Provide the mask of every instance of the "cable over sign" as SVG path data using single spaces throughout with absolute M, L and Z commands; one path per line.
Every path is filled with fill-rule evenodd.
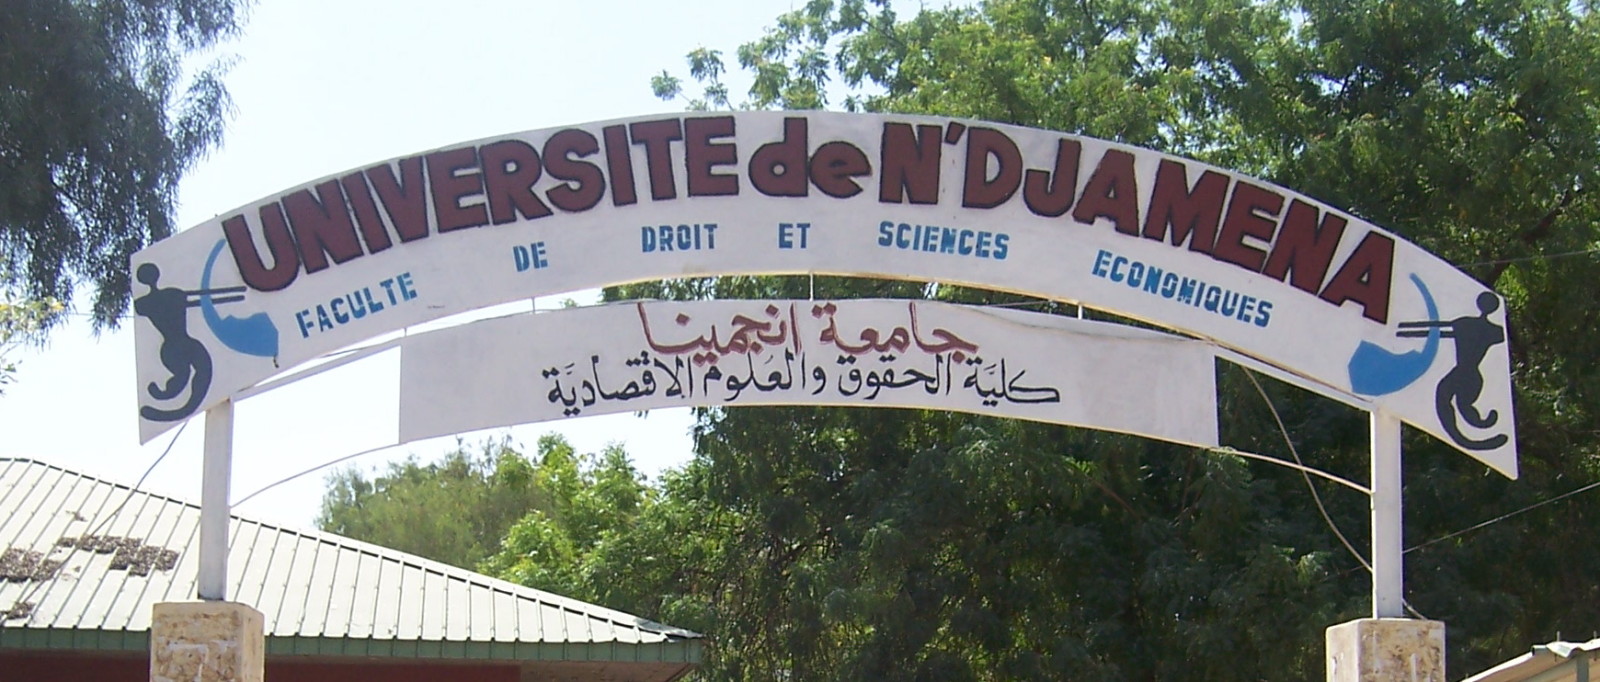
M 821 405 L 929 408 L 1092 427 L 1203 447 L 1217 446 L 1214 351 L 1204 342 L 1130 327 L 1051 315 L 908 300 L 797 301 L 731 300 L 616 304 L 497 318 L 407 337 L 401 345 L 399 443 L 486 428 L 581 416 L 682 406 Z
M 1507 475 L 1516 476 L 1516 455 L 1503 304 L 1498 296 L 1442 260 L 1391 233 L 1305 196 L 1247 176 L 1151 151 L 1050 131 L 940 118 L 811 112 L 744 112 L 646 117 L 495 137 L 386 161 L 300 185 L 227 213 L 143 250 L 133 260 L 142 439 L 285 368 L 388 331 L 497 303 L 627 282 L 689 276 L 819 273 L 949 282 L 1081 303 L 1201 337 L 1364 401 L 1440 438 Z

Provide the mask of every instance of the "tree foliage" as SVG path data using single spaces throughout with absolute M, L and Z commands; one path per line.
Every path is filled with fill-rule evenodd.
M 606 552 L 606 547 L 631 531 L 638 518 L 655 502 L 654 490 L 648 487 L 620 447 L 612 445 L 599 454 L 579 454 L 560 436 L 549 434 L 540 438 L 534 482 L 550 496 L 549 508 L 529 512 L 510 527 L 497 551 L 479 566 L 486 573 L 542 589 L 589 599 L 605 598 L 612 590 L 626 589 L 627 585 L 614 583 L 616 575 L 595 575 L 596 555 Z
M 39 340 L 40 333 L 64 310 L 58 301 L 40 301 L 0 299 L 0 391 L 12 382 L 18 365 L 8 357 L 13 350 L 28 343 Z
M 437 462 L 425 465 L 413 458 L 389 464 L 385 472 L 368 478 L 359 468 L 348 468 L 329 476 L 317 524 L 322 529 L 469 569 L 494 552 L 512 525 L 531 511 L 548 509 L 553 497 L 542 484 L 538 470 L 507 441 L 485 441 L 474 451 L 463 445 Z
M 1600 21 L 1587 4 L 1558 1 L 1113 0 L 1091 3 L 1001 0 L 899 16 L 886 2 L 813 0 L 737 51 L 738 64 L 754 78 L 747 107 L 818 108 L 837 102 L 850 109 L 972 117 L 1085 134 L 1156 148 L 1258 175 L 1339 205 L 1455 262 L 1508 297 L 1523 478 L 1505 482 L 1441 444 L 1412 433 L 1406 442 L 1408 599 L 1416 612 L 1448 622 L 1451 665 L 1459 673 L 1479 670 L 1543 641 L 1600 628 L 1600 594 L 1586 567 L 1600 564 L 1600 551 L 1583 539 L 1600 514 L 1591 497 L 1547 505 L 1465 534 L 1451 535 L 1472 522 L 1525 508 L 1600 479 L 1594 429 L 1600 363 L 1588 337 L 1595 312 L 1585 301 L 1600 237 L 1600 206 L 1593 193 L 1600 165 Z M 712 583 L 692 590 L 713 616 L 700 623 L 719 642 L 709 676 L 716 679 L 1305 679 L 1321 674 L 1322 628 L 1368 612 L 1368 576 L 1332 533 L 1305 486 L 1316 485 L 1335 525 L 1365 548 L 1367 501 L 1358 494 L 1229 457 L 1062 428 L 911 411 L 748 409 L 703 412 L 689 501 L 665 497 L 662 504 L 718 510 L 729 523 L 707 524 L 723 554 Z M 1293 446 L 1315 465 L 1361 481 L 1366 472 L 1366 423 L 1359 413 L 1229 370 L 1220 381 L 1225 443 L 1282 456 Z M 804 296 L 808 283 L 791 280 L 727 279 L 628 287 L 611 296 Z M 927 295 L 982 302 L 1015 302 L 1006 297 L 912 285 L 818 280 L 818 296 Z M 691 54 L 691 77 L 709 88 L 697 106 L 715 106 L 724 69 L 712 51 Z M 666 73 L 653 83 L 660 94 L 680 97 L 685 84 Z
M 221 140 L 229 99 L 221 80 L 227 61 L 195 70 L 197 55 L 239 32 L 248 0 L 12 0 L 0 14 L 0 261 L 10 265 L 0 272 L 0 287 L 39 300 L 71 302 L 75 287 L 94 285 L 93 315 L 99 324 L 113 324 L 126 308 L 130 289 L 128 261 L 133 252 L 172 233 L 179 178 Z

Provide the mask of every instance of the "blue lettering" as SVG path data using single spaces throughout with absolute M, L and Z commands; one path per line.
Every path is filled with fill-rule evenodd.
M 1156 294 L 1159 285 L 1164 274 L 1163 270 L 1153 266 L 1149 266 L 1144 282 L 1143 290 L 1147 293 Z
M 1004 260 L 1008 254 L 1009 234 L 937 225 L 925 225 L 884 220 L 879 223 L 877 242 L 879 246 L 894 247 L 905 250 Z M 799 248 L 807 248 L 807 223 L 778 223 L 779 230 L 778 241 L 779 248 L 793 248 L 795 244 L 793 229 L 799 229 Z M 1110 258 L 1110 252 L 1102 251 L 1102 258 Z
M 541 269 L 549 265 L 547 255 L 545 242 L 541 241 L 532 244 L 533 258 L 533 264 L 536 269 Z
M 1254 322 L 1256 326 L 1264 328 L 1269 324 L 1272 305 L 1271 301 L 1261 300 L 1257 308 L 1257 315 Z
M 352 295 L 346 297 L 346 300 L 351 309 L 351 315 L 356 319 L 361 319 L 366 315 L 367 311 L 362 297 L 358 294 L 353 293 Z
M 513 246 L 512 252 L 514 264 L 516 272 L 525 272 L 532 266 L 532 262 L 530 254 L 527 248 L 521 245 Z
M 1220 309 L 1220 314 L 1226 317 L 1231 317 L 1235 315 L 1238 309 L 1241 295 L 1236 292 L 1228 291 L 1223 294 Z
M 407 301 L 416 299 L 419 294 L 414 290 L 410 272 L 406 272 L 399 275 L 396 279 L 401 293 L 402 299 Z
M 1257 302 L 1256 298 L 1252 296 L 1244 296 L 1236 319 L 1243 321 L 1249 321 Z
M 1112 252 L 1102 249 L 1097 252 L 1095 260 L 1091 270 L 1092 275 L 1103 278 L 1107 277 L 1108 271 L 1108 266 L 1111 260 Z
M 381 281 L 379 284 L 383 287 L 391 305 L 397 305 L 399 300 L 396 296 L 394 284 L 395 284 L 394 278 L 390 278 Z
M 366 300 L 368 308 L 375 313 L 382 311 L 385 307 L 381 301 L 374 299 L 370 287 L 365 287 L 362 291 Z
M 387 294 L 389 306 L 421 298 L 413 274 L 407 271 L 381 281 L 377 285 L 362 287 L 295 313 L 295 323 L 303 338 L 309 338 L 312 331 L 330 331 L 338 327 L 383 311 L 386 305 L 383 299 Z M 532 267 L 542 267 L 542 241 L 523 249 Z M 380 289 L 381 293 L 374 295 L 374 289 Z
M 1111 269 L 1110 279 L 1114 282 L 1122 282 L 1125 276 L 1121 271 L 1130 262 L 1128 258 L 1121 256 L 1117 256 L 1114 260 Z
M 715 234 L 718 227 L 716 223 L 647 226 L 641 228 L 641 253 L 659 252 L 663 253 L 715 249 Z M 532 247 L 535 252 L 533 267 L 540 268 L 538 254 L 543 252 L 543 242 L 538 242 Z
M 1198 288 L 1201 283 L 1199 281 L 1189 277 L 1183 277 L 1180 285 L 1178 289 L 1178 300 L 1183 303 L 1188 304 L 1194 304 L 1199 301 Z
M 1214 313 L 1264 328 L 1268 326 L 1272 305 L 1270 301 L 1179 274 L 1102 248 L 1096 252 L 1090 271 L 1090 275 L 1115 282 L 1124 283 L 1130 288 Z M 994 233 L 996 244 L 1003 244 L 1008 237 L 1007 233 Z M 983 240 L 988 233 L 980 232 L 978 253 L 983 254 Z M 1003 251 L 997 251 L 996 259 L 1003 257 Z
M 1168 299 L 1172 298 L 1177 294 L 1179 277 L 1176 273 L 1167 272 L 1162 280 L 1161 285 L 1160 295 Z

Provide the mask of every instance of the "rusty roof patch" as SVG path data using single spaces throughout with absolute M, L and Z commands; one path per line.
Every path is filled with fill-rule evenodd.
M 136 538 L 121 536 L 87 535 L 60 537 L 56 543 L 58 547 L 74 547 L 102 554 L 113 554 L 110 570 L 127 570 L 135 575 L 146 576 L 153 570 L 169 571 L 176 567 L 180 552 L 147 544 Z
M 62 565 L 62 561 L 45 558 L 44 553 L 30 549 L 12 547 L 0 552 L 0 580 L 11 582 L 41 581 L 54 578 Z

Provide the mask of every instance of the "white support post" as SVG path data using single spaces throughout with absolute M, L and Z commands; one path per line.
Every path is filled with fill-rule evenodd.
M 1375 410 L 1371 413 L 1371 526 L 1372 602 L 1374 618 L 1404 618 L 1402 510 L 1401 423 L 1394 416 Z
M 198 595 L 201 600 L 226 601 L 228 538 L 231 509 L 229 504 L 233 426 L 233 405 L 231 400 L 224 400 L 206 411 L 202 484 L 199 559 Z
M 1373 409 L 1370 416 L 1371 456 L 1371 552 L 1373 617 L 1339 624 L 1326 629 L 1327 682 L 1379 682 L 1399 679 L 1414 682 L 1445 682 L 1444 623 L 1436 621 L 1405 618 L 1403 571 L 1401 422 L 1393 416 Z

